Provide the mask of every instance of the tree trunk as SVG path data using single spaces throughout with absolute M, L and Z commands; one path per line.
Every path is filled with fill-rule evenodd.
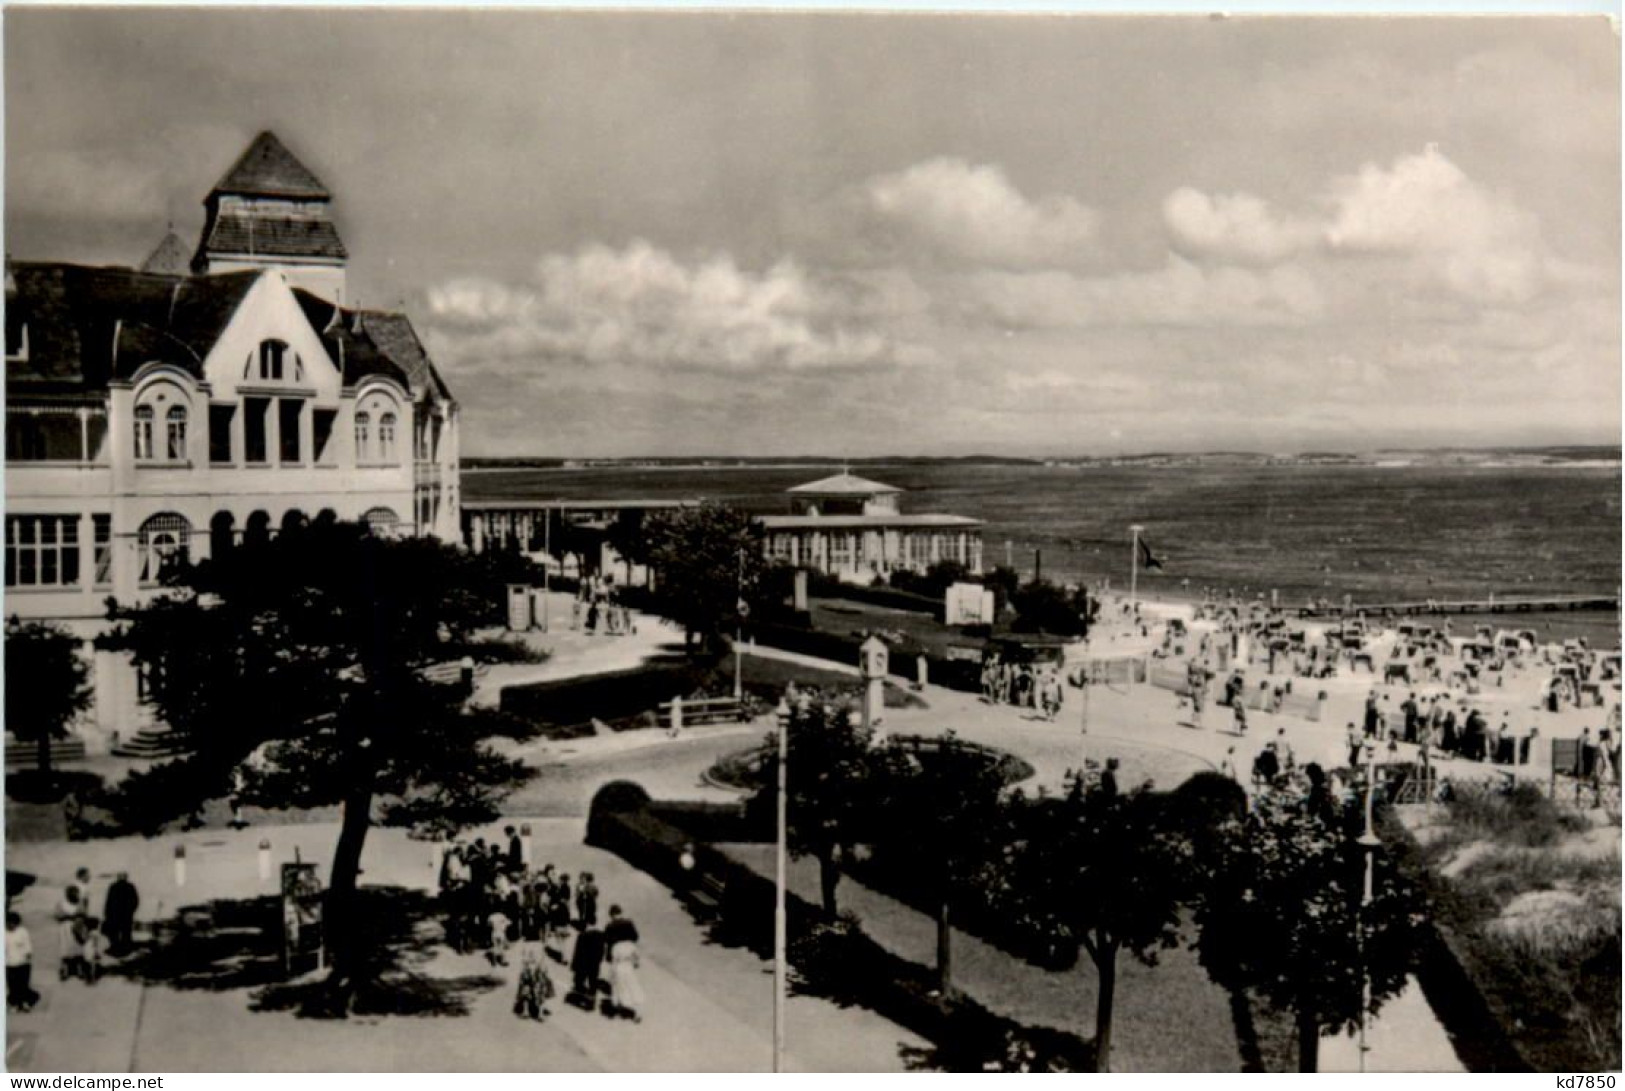
M 1296 1015 L 1298 1039 L 1299 1069 L 1300 1073 L 1313 1073 L 1318 1071 L 1318 1056 L 1320 1036 L 1320 1029 L 1315 1012 L 1311 1004 L 1301 1000 Z
M 948 898 L 945 894 L 940 899 L 936 918 L 937 966 L 940 990 L 944 997 L 950 996 L 953 991 L 951 959 L 951 937 L 950 906 Z
M 359 957 L 358 949 L 360 932 L 358 917 L 357 890 L 361 856 L 370 826 L 370 810 L 372 799 L 371 778 L 368 774 L 366 783 L 349 793 L 344 802 L 340 835 L 334 854 L 325 909 L 324 943 L 331 966 L 329 981 L 346 1004 L 355 989 Z
M 840 876 L 839 861 L 833 852 L 825 852 L 818 856 L 820 871 L 820 885 L 823 910 L 827 917 L 834 919 L 838 914 L 838 907 L 836 891 Z
M 50 732 L 41 732 L 37 738 L 36 765 L 42 781 L 48 783 L 50 779 L 51 769 L 51 749 L 52 737 Z
M 1096 1071 L 1110 1072 L 1110 1044 L 1114 1000 L 1117 948 L 1115 943 L 1099 944 L 1096 962 L 1099 979 L 1095 1043 L 1096 1055 Z

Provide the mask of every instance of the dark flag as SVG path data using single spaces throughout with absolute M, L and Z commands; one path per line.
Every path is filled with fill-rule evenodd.
M 1140 554 L 1141 567 L 1146 571 L 1163 569 L 1163 562 L 1153 554 L 1144 537 L 1138 539 Z

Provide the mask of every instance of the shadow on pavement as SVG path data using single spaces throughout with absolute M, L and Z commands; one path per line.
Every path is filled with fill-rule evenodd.
M 501 980 L 485 973 L 446 978 L 425 972 L 444 940 L 434 899 L 424 892 L 397 887 L 364 888 L 358 895 L 368 946 L 359 956 L 358 985 L 346 1003 L 336 1003 L 324 975 L 306 975 L 290 981 L 283 965 L 280 897 L 216 901 L 182 908 L 176 916 L 156 925 L 153 940 L 136 954 L 108 968 L 107 975 L 125 977 L 147 985 L 179 989 L 221 991 L 253 989 L 249 1010 L 291 1012 L 303 1018 L 342 1018 L 349 1015 L 460 1016 L 468 1014 L 473 997 L 501 986 Z

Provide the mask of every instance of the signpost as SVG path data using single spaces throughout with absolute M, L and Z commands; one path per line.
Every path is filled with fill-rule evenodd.
M 314 863 L 296 862 L 282 864 L 281 874 L 284 971 L 291 978 L 307 960 L 313 961 L 313 968 L 319 970 L 325 965 L 322 915 L 323 889 Z

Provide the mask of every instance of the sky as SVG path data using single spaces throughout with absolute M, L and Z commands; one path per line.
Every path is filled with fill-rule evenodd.
M 191 246 L 202 224 L 202 199 L 258 131 L 269 128 L 327 185 L 350 257 L 348 303 L 407 309 L 462 406 L 464 454 L 564 456 L 995 454 L 1049 456 L 1204 450 L 1288 451 L 1620 442 L 1620 67 L 1616 31 L 1604 18 L 1268 18 L 309 10 L 13 9 L 5 12 L 5 248 L 12 257 L 136 265 L 171 225 Z

